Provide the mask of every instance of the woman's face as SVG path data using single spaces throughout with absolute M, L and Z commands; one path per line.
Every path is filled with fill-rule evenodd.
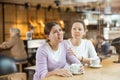
M 72 38 L 77 39 L 81 39 L 85 33 L 84 27 L 82 23 L 76 22 L 72 25 L 71 34 L 72 34 Z
M 50 42 L 61 42 L 63 39 L 63 32 L 60 26 L 58 25 L 54 25 L 56 26 L 53 26 L 51 30 L 49 35 L 48 36 L 49 41 L 50 39 Z

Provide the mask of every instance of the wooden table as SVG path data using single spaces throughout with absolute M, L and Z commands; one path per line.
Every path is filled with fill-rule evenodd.
M 48 77 L 44 79 L 41 80 L 120 80 L 120 63 L 113 63 L 114 60 L 117 60 L 117 56 L 115 55 L 113 56 L 111 56 L 111 57 L 104 60 L 103 60 L 101 64 L 104 66 L 102 68 L 98 68 L 94 69 L 96 68 L 91 68 L 87 66 L 85 68 L 85 74 L 81 75 L 75 75 L 72 77 L 67 78 L 67 77 L 53 76 Z

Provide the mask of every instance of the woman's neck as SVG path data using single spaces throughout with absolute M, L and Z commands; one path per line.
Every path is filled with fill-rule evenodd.
M 49 42 L 49 44 L 53 51 L 54 50 L 58 50 L 59 43 L 55 43 Z
M 81 39 L 73 39 L 72 37 L 71 42 L 74 46 L 79 46 L 81 43 Z

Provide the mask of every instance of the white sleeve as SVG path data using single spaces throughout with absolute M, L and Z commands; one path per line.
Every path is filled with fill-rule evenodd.
M 97 54 L 95 50 L 95 48 L 90 40 L 87 40 L 87 46 L 88 44 L 87 48 L 88 46 L 88 53 L 91 61 L 92 60 L 98 58 Z

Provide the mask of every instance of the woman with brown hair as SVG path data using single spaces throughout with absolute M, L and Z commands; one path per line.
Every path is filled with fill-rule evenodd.
M 84 63 L 91 64 L 91 61 L 94 60 L 98 60 L 99 58 L 97 55 L 97 54 L 93 45 L 91 41 L 86 39 L 84 39 L 84 35 L 86 34 L 86 29 L 87 29 L 83 21 L 79 20 L 77 20 L 73 22 L 71 29 L 71 33 L 72 37 L 64 42 L 68 45 L 68 52 L 73 55 L 77 57 L 80 61 Z
M 68 61 L 71 63 L 69 64 L 76 63 L 80 64 L 80 62 L 75 56 L 71 55 L 70 56 L 67 52 L 67 49 L 63 41 L 63 32 L 59 24 L 55 22 L 51 22 L 49 23 L 48 23 L 45 25 L 44 32 L 45 33 L 47 42 L 38 48 L 36 55 L 36 70 L 34 75 L 34 79 L 32 80 L 39 80 L 39 79 L 54 75 L 56 75 L 66 77 L 71 77 L 73 76 L 71 72 L 68 70 L 64 69 L 65 65 L 66 65 L 66 61 Z M 80 71 L 83 72 L 83 68 L 81 66 Z

